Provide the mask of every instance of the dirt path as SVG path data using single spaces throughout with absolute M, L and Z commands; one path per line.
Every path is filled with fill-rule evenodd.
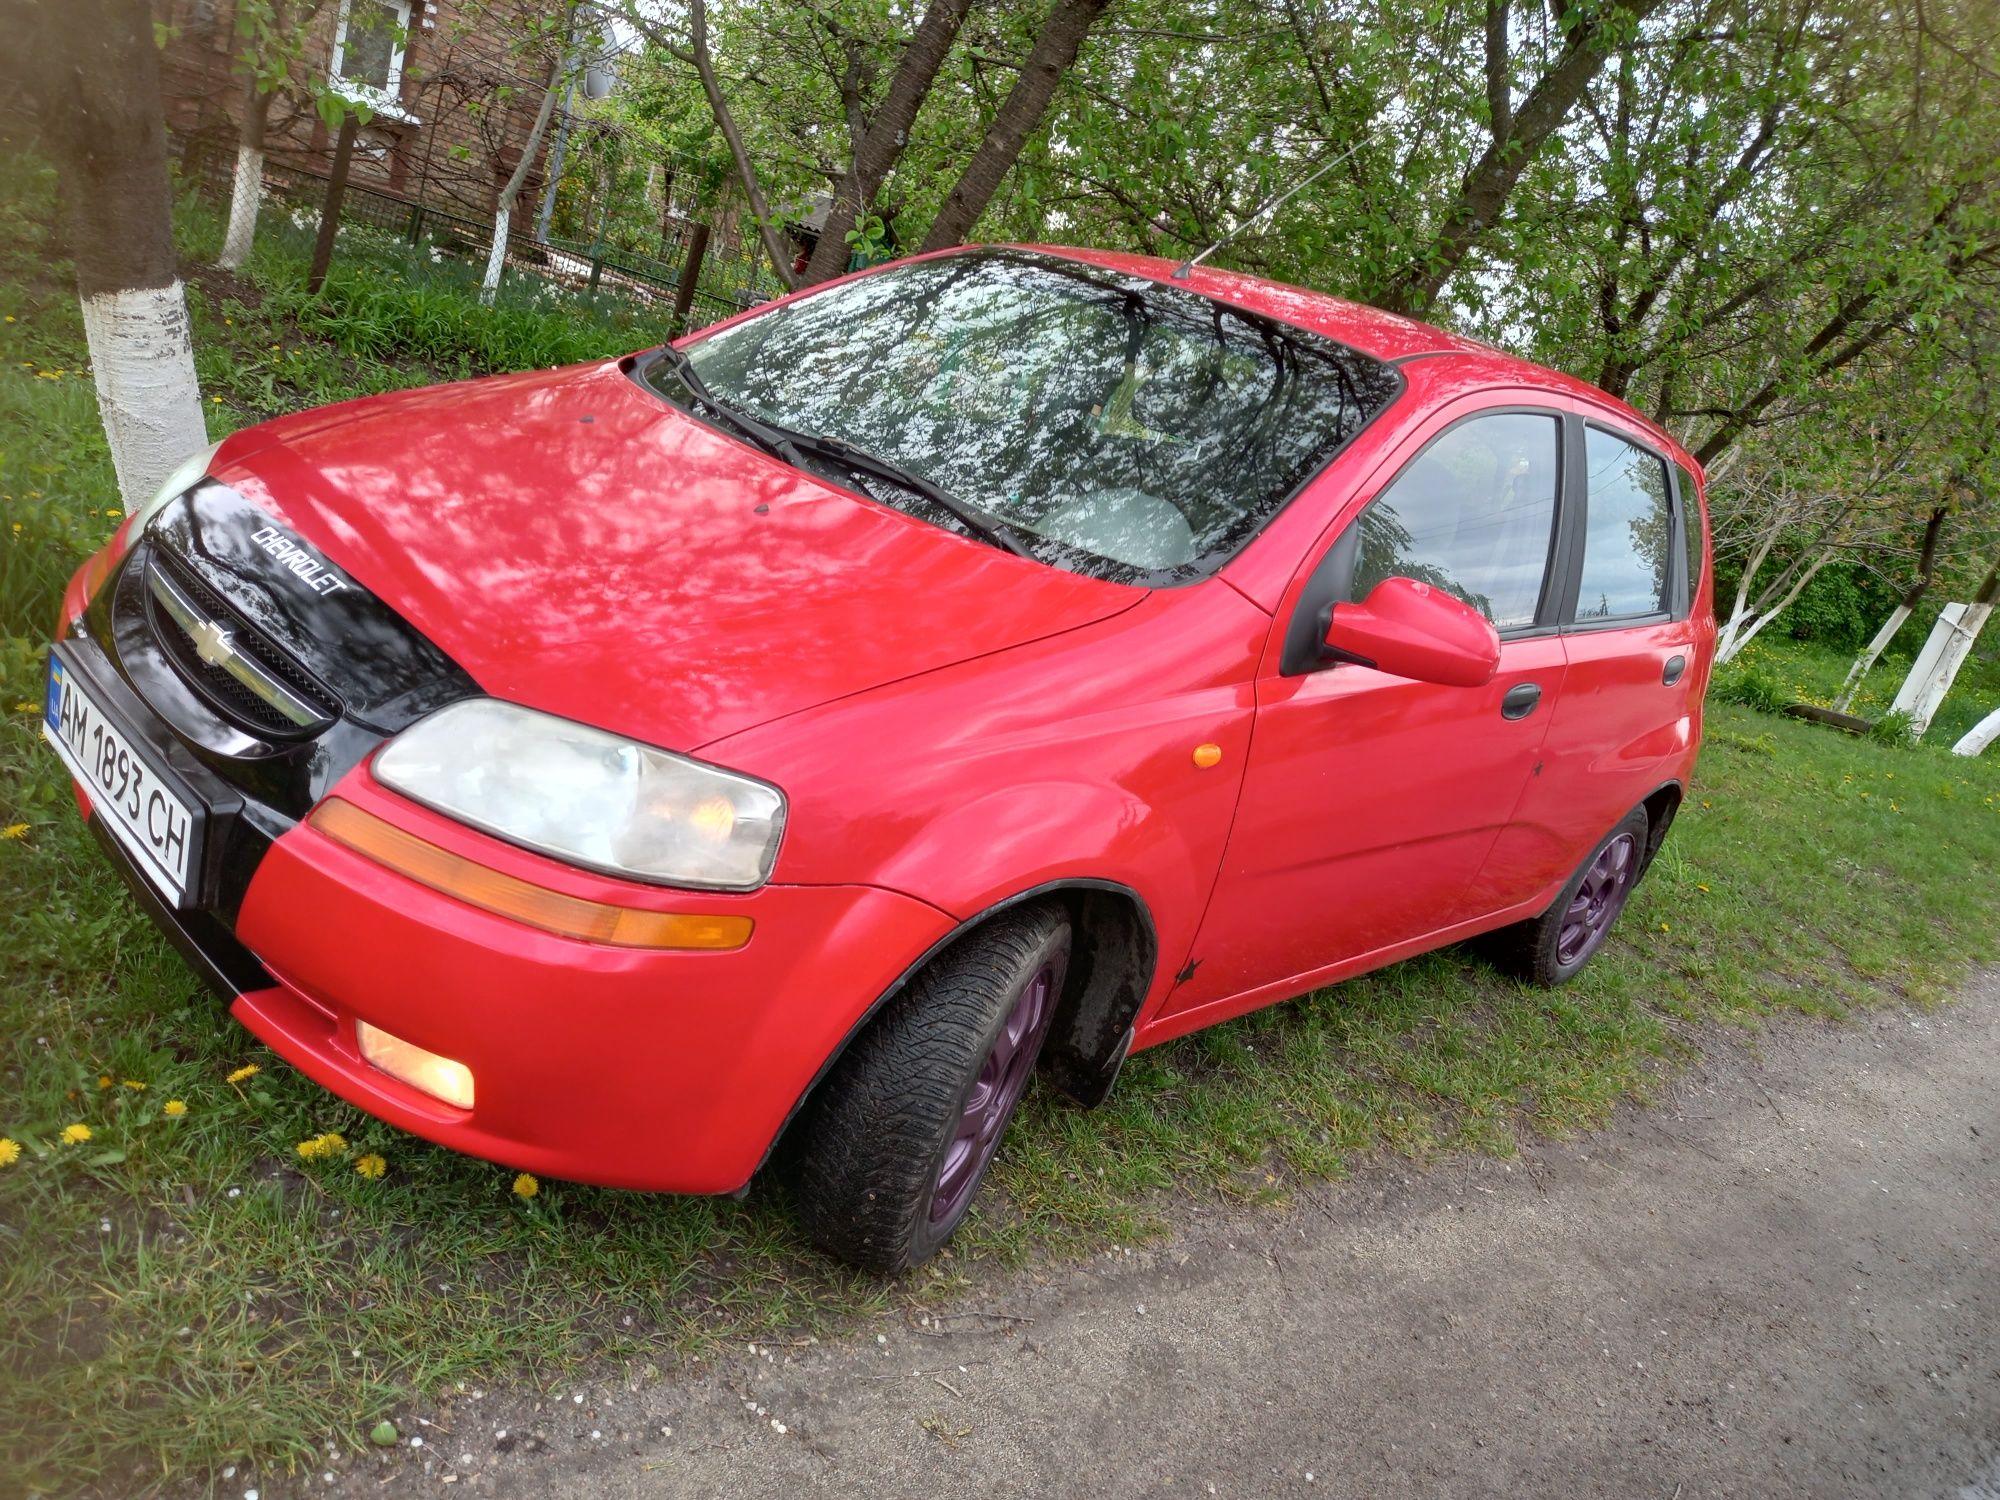
M 2000 1500 L 2000 973 L 1938 1015 L 1880 1014 L 1841 1031 L 1781 1021 L 1759 1043 L 1760 1058 L 1720 1057 L 1684 1076 L 1665 1105 L 1624 1114 L 1612 1131 L 1510 1163 L 1474 1161 L 1415 1176 L 1377 1167 L 1282 1214 L 1195 1217 L 1177 1242 L 1002 1285 L 938 1326 L 895 1324 L 848 1343 L 733 1356 L 698 1376 L 641 1387 L 562 1389 L 544 1401 L 492 1392 L 451 1412 L 454 1436 L 431 1439 L 427 1492 L 454 1469 L 463 1493 L 605 1500 L 668 1496 L 1476 1496 L 1926 1496 Z M 362 1487 L 397 1494 L 420 1457 L 403 1449 Z

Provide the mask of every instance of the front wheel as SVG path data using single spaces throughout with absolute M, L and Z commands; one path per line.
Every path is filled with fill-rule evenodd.
M 1492 934 L 1485 945 L 1496 966 L 1534 984 L 1553 988 L 1578 974 L 1600 948 L 1625 905 L 1643 869 L 1651 824 L 1644 808 L 1635 808 L 1593 849 L 1543 915 Z
M 801 1137 L 793 1169 L 800 1215 L 808 1234 L 823 1250 L 866 1269 L 889 1272 L 921 1264 L 943 1245 L 964 1217 L 1026 1087 L 1060 999 L 1071 942 L 1069 921 L 1059 906 L 1038 905 L 1004 913 L 926 965 L 854 1041 L 816 1091 L 794 1127 Z

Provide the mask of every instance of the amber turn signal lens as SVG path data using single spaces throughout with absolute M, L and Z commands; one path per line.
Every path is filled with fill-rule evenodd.
M 466 903 L 560 935 L 619 946 L 671 950 L 734 950 L 747 944 L 755 924 L 748 916 L 657 912 L 598 903 L 550 890 L 473 862 L 418 837 L 340 799 L 329 799 L 312 812 L 307 823 L 324 836 L 420 883 Z

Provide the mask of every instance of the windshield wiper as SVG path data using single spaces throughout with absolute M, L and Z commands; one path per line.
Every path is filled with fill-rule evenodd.
M 766 451 L 795 467 L 801 466 L 801 456 L 790 433 L 754 417 L 727 403 L 713 393 L 693 366 L 690 355 L 667 344 L 660 351 L 660 355 L 698 403 L 736 428 Z
M 697 402 L 730 423 L 764 449 L 796 467 L 803 467 L 801 448 L 826 457 L 850 469 L 912 492 L 951 514 L 976 536 L 1016 555 L 1033 560 L 1032 551 L 1006 523 L 966 504 L 919 474 L 833 436 L 792 430 L 754 417 L 716 396 L 697 372 L 686 352 L 667 344 L 659 353 Z
M 808 451 L 824 455 L 847 467 L 918 495 L 952 515 L 975 535 L 1016 555 L 1033 560 L 1033 553 L 1012 526 L 1000 519 L 965 503 L 923 476 L 835 436 L 785 430 L 785 435 Z

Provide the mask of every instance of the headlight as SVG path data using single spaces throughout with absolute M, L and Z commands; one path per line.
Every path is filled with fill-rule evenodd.
M 186 458 L 167 478 L 152 497 L 134 511 L 125 532 L 128 546 L 136 540 L 150 523 L 168 504 L 201 481 L 206 476 L 210 462 L 221 445 L 220 441 Z
M 782 834 L 786 805 L 782 793 L 768 784 L 547 714 L 491 699 L 471 699 L 448 707 L 400 734 L 375 758 L 374 775 L 393 789 L 458 820 L 569 862 L 621 876 L 667 884 L 730 890 L 751 890 L 768 879 Z

